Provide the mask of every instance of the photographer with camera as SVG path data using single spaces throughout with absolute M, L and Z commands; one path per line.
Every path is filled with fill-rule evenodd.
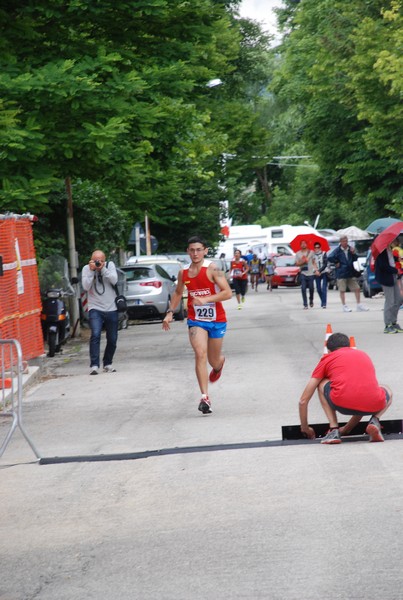
M 118 277 L 115 265 L 112 261 L 105 262 L 105 254 L 99 250 L 94 250 L 88 265 L 85 265 L 82 271 L 82 288 L 87 291 L 88 299 L 89 321 L 91 333 L 89 352 L 90 356 L 90 375 L 98 375 L 100 368 L 100 346 L 102 329 L 105 325 L 106 333 L 106 345 L 103 357 L 103 372 L 116 372 L 112 364 L 117 344 L 118 330 L 118 313 L 115 302 L 116 292 L 114 287 L 117 283 Z

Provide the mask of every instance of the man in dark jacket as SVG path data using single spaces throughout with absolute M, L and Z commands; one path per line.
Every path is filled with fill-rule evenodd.
M 345 294 L 348 288 L 354 292 L 357 305 L 357 311 L 369 311 L 368 307 L 360 303 L 360 287 L 355 274 L 355 270 L 352 263 L 358 259 L 354 248 L 349 246 L 347 236 L 342 236 L 340 239 L 340 244 L 328 257 L 328 262 L 335 264 L 336 268 L 336 275 L 337 283 L 344 312 L 351 312 L 351 308 L 345 304 Z
M 398 313 L 401 303 L 401 297 L 397 277 L 398 272 L 395 266 L 394 257 L 392 251 L 393 246 L 397 240 L 396 240 L 382 252 L 380 253 L 375 262 L 375 275 L 376 279 L 382 286 L 385 298 L 384 307 L 384 320 L 385 326 L 384 333 L 394 333 L 403 332 L 403 330 L 397 322 Z

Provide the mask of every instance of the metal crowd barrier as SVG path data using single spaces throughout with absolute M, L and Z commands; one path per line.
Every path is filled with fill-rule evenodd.
M 0 378 L 1 391 L 0 400 L 0 417 L 6 417 L 11 419 L 10 427 L 3 443 L 0 448 L 0 457 L 2 456 L 15 430 L 19 428 L 37 458 L 40 459 L 40 455 L 23 427 L 22 418 L 23 367 L 22 352 L 19 340 L 0 340 L 1 371 Z

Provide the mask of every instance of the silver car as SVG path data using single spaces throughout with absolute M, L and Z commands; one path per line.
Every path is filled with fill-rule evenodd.
M 151 263 L 149 264 L 137 264 L 121 267 L 126 277 L 126 285 L 125 296 L 127 300 L 129 318 L 141 319 L 146 318 L 164 318 L 176 286 L 176 277 L 168 275 L 167 271 L 158 264 Z M 174 314 L 175 320 L 183 320 L 185 316 L 183 302 L 181 302 Z

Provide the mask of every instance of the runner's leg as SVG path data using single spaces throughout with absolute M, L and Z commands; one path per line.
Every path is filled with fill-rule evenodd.
M 224 361 L 224 357 L 222 351 L 223 338 L 208 338 L 207 353 L 208 361 L 212 368 L 218 371 L 222 366 Z
M 189 339 L 195 354 L 195 367 L 196 375 L 201 393 L 204 394 L 208 394 L 208 378 L 207 359 L 208 337 L 208 332 L 199 327 L 194 326 L 189 328 Z

